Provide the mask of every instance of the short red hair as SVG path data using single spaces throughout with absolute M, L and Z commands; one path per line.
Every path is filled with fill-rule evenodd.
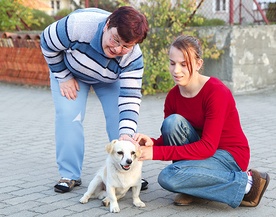
M 117 28 L 117 31 L 120 37 L 124 42 L 129 43 L 129 42 L 142 43 L 145 38 L 146 38 L 148 30 L 149 30 L 148 23 L 146 17 L 141 13 L 132 7 L 130 6 L 124 6 L 115 10 L 108 18 L 109 22 L 108 29 L 112 28 L 113 27 Z

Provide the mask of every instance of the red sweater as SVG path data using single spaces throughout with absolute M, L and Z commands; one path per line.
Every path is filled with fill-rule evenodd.
M 172 114 L 179 114 L 186 118 L 196 130 L 199 134 L 201 138 L 199 141 L 182 146 L 164 146 L 162 135 L 157 139 L 151 139 L 154 141 L 153 152 L 153 160 L 200 160 L 208 158 L 214 155 L 217 149 L 227 150 L 234 158 L 236 162 L 243 171 L 246 171 L 249 163 L 250 151 L 247 139 L 244 134 L 241 126 L 238 113 L 234 99 L 230 90 L 217 78 L 211 77 L 196 96 L 191 98 L 183 97 L 180 93 L 178 86 L 176 86 L 170 90 L 165 100 L 164 113 L 165 118 Z

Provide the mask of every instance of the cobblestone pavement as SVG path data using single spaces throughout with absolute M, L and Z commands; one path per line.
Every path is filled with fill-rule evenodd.
M 146 204 L 146 208 L 137 208 L 133 206 L 130 192 L 118 202 L 122 211 L 118 214 L 109 213 L 108 208 L 102 206 L 100 200 L 90 200 L 86 205 L 78 202 L 96 171 L 103 163 L 106 155 L 104 148 L 108 141 L 105 131 L 105 126 L 100 104 L 98 100 L 92 92 L 89 97 L 85 122 L 86 148 L 82 179 L 83 183 L 81 187 L 76 187 L 71 193 L 60 194 L 53 192 L 53 186 L 59 178 L 55 161 L 54 128 L 54 109 L 49 89 L 26 87 L 0 83 L 0 172 L 1 176 L 0 189 L 0 216 L 21 217 L 27 217 L 40 216 L 45 217 L 112 216 L 125 217 L 129 216 L 146 217 L 150 216 L 167 217 L 185 216 L 194 217 L 223 216 L 236 217 L 249 216 L 268 217 L 276 215 L 276 184 L 275 180 L 276 156 L 276 89 L 242 95 L 235 96 L 243 127 L 251 146 L 251 158 L 250 167 L 269 172 L 271 179 L 270 184 L 259 206 L 255 208 L 249 208 L 241 207 L 233 209 L 224 204 L 204 201 L 189 206 L 179 207 L 173 205 L 174 194 L 164 190 L 157 183 L 158 172 L 170 162 L 152 161 L 144 161 L 143 172 L 143 177 L 149 181 L 149 189 L 141 192 L 141 198 Z M 146 133 L 154 137 L 159 136 L 159 130 L 163 117 L 163 105 L 165 95 L 143 96 L 139 128 L 140 132 Z

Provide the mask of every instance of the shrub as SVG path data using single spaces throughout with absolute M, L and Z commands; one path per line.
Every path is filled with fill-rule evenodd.
M 267 13 L 266 15 L 268 20 L 270 21 L 268 22 L 276 22 L 276 3 L 269 3 Z
M 225 21 L 220 19 L 215 18 L 213 19 L 208 19 L 201 15 L 195 15 L 193 19 L 188 23 L 187 22 L 187 26 L 220 26 L 225 25 Z
M 31 25 L 31 29 L 34 30 L 43 30 L 49 25 L 54 22 L 55 22 L 55 19 L 51 16 L 42 11 L 38 10 L 32 10 L 34 18 L 38 20 L 38 23 L 34 24 Z
M 202 27 L 203 26 L 221 26 L 225 25 L 225 21 L 220 19 L 208 19 L 204 20 Z
M 69 9 L 61 9 L 63 10 L 59 10 L 56 14 L 57 17 L 64 17 L 71 13 L 73 11 Z
M 96 7 L 96 6 L 102 9 L 107 11 L 112 12 L 116 9 L 118 8 L 119 3 L 117 1 L 111 0 L 100 0 L 99 2 L 98 0 L 96 5 L 96 2 L 96 1 L 90 1 L 90 7 Z

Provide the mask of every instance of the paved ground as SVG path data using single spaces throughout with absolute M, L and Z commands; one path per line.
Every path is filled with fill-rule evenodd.
M 169 162 L 151 161 L 144 162 L 143 175 L 150 183 L 148 190 L 141 192 L 141 198 L 146 204 L 146 208 L 137 208 L 132 205 L 130 192 L 119 203 L 121 210 L 119 214 L 110 214 L 107 208 L 102 206 L 100 200 L 93 200 L 84 205 L 77 202 L 84 192 L 97 169 L 103 162 L 105 158 L 104 146 L 107 142 L 103 117 L 99 102 L 93 93 L 89 98 L 85 122 L 86 144 L 86 151 L 82 177 L 83 185 L 66 194 L 58 194 L 53 191 L 53 186 L 59 178 L 55 161 L 54 128 L 54 111 L 50 91 L 46 89 L 0 84 L 0 181 L 0 216 L 23 217 L 41 216 L 58 217 L 68 216 L 72 217 L 85 216 L 118 216 L 122 217 L 133 216 L 145 217 L 186 216 L 193 217 L 224 216 L 235 217 L 249 216 L 268 217 L 276 215 L 276 169 L 276 89 L 251 94 L 235 96 L 243 127 L 251 145 L 252 156 L 250 166 L 261 170 L 268 171 L 271 177 L 271 182 L 259 206 L 255 208 L 247 208 L 241 207 L 234 209 L 220 203 L 203 201 L 187 207 L 178 207 L 173 205 L 173 199 L 175 195 L 162 189 L 156 181 L 158 173 Z M 159 134 L 159 128 L 162 121 L 164 95 L 144 97 L 141 108 L 140 130 L 156 138 Z

